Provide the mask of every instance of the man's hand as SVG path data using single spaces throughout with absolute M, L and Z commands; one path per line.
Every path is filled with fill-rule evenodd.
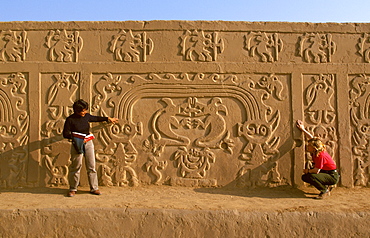
M 108 121 L 114 124 L 118 122 L 118 118 L 114 118 L 108 117 Z

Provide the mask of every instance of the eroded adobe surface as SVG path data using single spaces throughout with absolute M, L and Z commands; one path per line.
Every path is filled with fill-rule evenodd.
M 119 125 L 93 124 L 92 131 L 95 135 L 96 153 L 100 184 L 104 186 L 139 186 L 143 184 L 165 184 L 187 186 L 213 186 L 218 185 L 259 186 L 302 185 L 300 178 L 305 159 L 304 147 L 294 147 L 301 144 L 302 135 L 294 126 L 296 119 L 302 119 L 312 133 L 323 138 L 341 171 L 341 186 L 368 186 L 370 161 L 368 157 L 370 113 L 369 87 L 370 61 L 369 24 L 339 24 L 219 22 L 155 21 L 145 22 L 16 22 L 0 23 L 0 187 L 66 185 L 67 180 L 70 143 L 61 136 L 64 120 L 71 112 L 71 105 L 78 97 L 89 101 L 91 114 L 120 118 Z M 85 176 L 82 183 L 87 183 Z

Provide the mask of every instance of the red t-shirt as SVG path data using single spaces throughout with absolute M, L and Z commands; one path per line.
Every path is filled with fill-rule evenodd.
M 314 155 L 313 156 L 313 161 L 315 164 L 315 168 L 321 169 L 324 170 L 335 170 L 336 168 L 336 164 L 334 160 L 332 158 L 326 151 L 322 151 L 318 156 Z

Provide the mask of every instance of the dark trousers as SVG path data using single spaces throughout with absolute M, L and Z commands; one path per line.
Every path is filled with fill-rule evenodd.
M 329 174 L 327 173 L 322 173 L 314 174 L 310 173 L 302 175 L 302 180 L 312 185 L 321 192 L 325 192 L 327 189 L 327 185 L 334 185 L 338 183 L 339 178 L 339 174 L 336 172 L 334 173 Z

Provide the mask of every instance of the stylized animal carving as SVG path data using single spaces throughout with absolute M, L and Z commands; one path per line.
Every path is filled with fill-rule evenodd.
M 171 127 L 178 128 L 182 125 L 175 116 L 179 111 L 179 107 L 173 103 L 172 99 L 168 98 L 164 98 L 160 100 L 166 103 L 166 107 L 160 110 L 154 115 L 153 120 L 153 128 L 155 136 L 155 139 L 160 140 L 168 141 L 168 145 L 186 145 L 190 144 L 190 140 L 186 136 L 182 136 L 176 133 Z
M 25 55 L 29 48 L 29 43 L 26 32 L 25 31 L 21 32 L 19 36 L 17 36 L 17 33 L 13 31 L 4 31 L 1 35 L 2 40 L 6 42 L 3 49 L 0 50 L 0 61 L 6 61 L 19 62 L 25 59 Z
M 204 114 L 208 114 L 205 123 L 201 126 L 206 130 L 210 129 L 208 134 L 199 138 L 195 140 L 195 145 L 202 147 L 208 147 L 212 148 L 221 140 L 224 135 L 226 131 L 226 122 L 224 118 L 218 112 L 224 112 L 227 116 L 227 109 L 222 103 L 222 99 L 215 96 L 211 101 L 205 108 Z

